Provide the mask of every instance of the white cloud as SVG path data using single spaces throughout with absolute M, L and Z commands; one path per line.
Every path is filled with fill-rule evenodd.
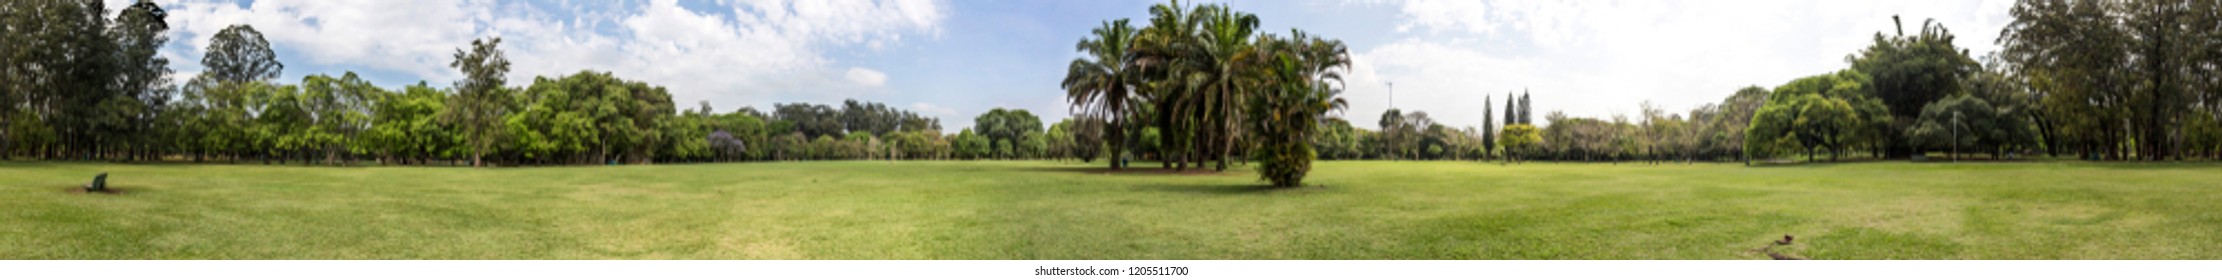
M 1489 55 L 1483 52 L 1451 45 L 1415 39 L 1408 39 L 1377 47 L 1354 55 L 1354 66 L 1349 80 L 1346 99 L 1352 104 L 1344 116 L 1358 126 L 1374 127 L 1380 113 L 1389 108 L 1392 97 L 1396 107 L 1407 111 L 1418 110 L 1427 112 L 1439 122 L 1450 124 L 1479 123 L 1485 95 L 1497 96 L 1493 103 L 1501 104 L 1503 95 L 1509 90 L 1518 90 L 1523 86 L 1539 86 L 1530 83 L 1534 81 L 1547 81 L 1542 72 L 1529 70 L 1547 66 L 1542 61 Z M 1389 95 L 1393 81 L 1393 96 Z
M 918 102 L 911 105 L 912 110 L 929 115 L 942 116 L 953 116 L 957 114 L 956 109 L 923 102 Z
M 407 73 L 439 83 L 461 76 L 447 66 L 455 49 L 466 47 L 474 39 L 497 36 L 504 38 L 503 48 L 512 62 L 511 83 L 523 83 L 535 76 L 565 75 L 584 69 L 609 71 L 621 77 L 668 86 L 681 104 L 704 99 L 730 109 L 785 93 L 854 94 L 884 83 L 885 75 L 869 69 L 842 71 L 827 54 L 837 48 L 859 46 L 875 49 L 902 41 L 907 34 L 935 35 L 948 12 L 942 3 L 932 0 L 779 0 L 719 1 L 720 10 L 691 10 L 672 0 L 651 0 L 644 3 L 500 3 L 482 0 L 403 0 L 381 1 L 263 0 L 247 5 L 217 0 L 174 0 L 166 3 L 178 36 L 196 52 L 177 56 L 179 61 L 196 61 L 211 35 L 230 24 L 251 24 L 282 51 L 299 52 L 314 64 L 369 68 Z
M 266 0 L 243 7 L 234 3 L 187 0 L 161 4 L 168 9 L 177 36 L 173 38 L 185 42 L 194 52 L 178 56 L 195 63 L 213 35 L 222 29 L 235 24 L 250 24 L 277 48 L 294 50 L 306 55 L 307 63 L 324 64 L 344 64 L 409 73 L 428 78 L 444 78 L 458 76 L 445 67 L 452 51 L 477 33 L 474 22 L 490 13 L 491 3 L 435 0 L 357 1 L 298 1 Z M 299 65 L 301 61 L 283 61 L 290 65 Z
M 887 79 L 887 75 L 879 71 L 862 68 L 851 68 L 846 72 L 845 76 L 850 82 L 867 87 L 879 87 L 885 84 Z
M 1909 30 L 1916 30 L 1924 18 L 1936 18 L 1959 36 L 1958 45 L 1978 55 L 1997 48 L 1991 42 L 2006 21 L 2010 1 L 1701 1 L 1493 1 L 1415 0 L 1400 3 L 1398 30 L 1404 38 L 1380 45 L 1356 47 L 1349 97 L 1353 107 L 1347 116 L 1357 125 L 1371 127 L 1388 104 L 1385 82 L 1394 81 L 1397 108 L 1428 111 L 1438 122 L 1456 126 L 1480 125 L 1483 94 L 1496 96 L 1493 112 L 1501 118 L 1504 92 L 1526 89 L 1533 93 L 1534 116 L 1539 122 L 1548 111 L 1564 111 L 1573 116 L 1606 117 L 1616 114 L 1635 115 L 1641 101 L 1655 101 L 1679 113 L 1703 103 L 1717 102 L 1743 85 L 1771 87 L 1795 78 L 1846 68 L 1844 57 L 1870 44 L 1872 34 L 1891 30 L 1890 15 L 1901 14 Z

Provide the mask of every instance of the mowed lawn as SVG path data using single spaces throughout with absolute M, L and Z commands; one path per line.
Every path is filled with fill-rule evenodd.
M 1767 259 L 1753 250 L 1787 233 L 1797 241 L 1774 251 L 1815 259 L 2222 259 L 2222 164 L 1975 163 L 1971 164 L 1874 163 L 1749 167 L 1733 164 L 1662 165 L 1364 161 L 1319 163 L 1304 189 L 1267 189 L 1247 170 L 1222 174 L 1104 173 L 1098 164 L 1051 162 L 905 162 L 851 161 L 518 168 L 320 167 L 241 165 L 0 163 L 0 259 Z M 68 191 L 103 170 L 121 194 L 85 194 Z

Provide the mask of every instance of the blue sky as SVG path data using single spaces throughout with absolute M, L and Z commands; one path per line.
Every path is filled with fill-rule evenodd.
M 452 52 L 476 38 L 500 36 L 513 64 L 512 86 L 528 84 L 533 77 L 563 75 L 589 69 L 669 87 L 682 109 L 707 101 L 720 111 L 790 102 L 836 103 L 849 98 L 880 102 L 942 118 L 947 133 L 970 125 L 972 116 L 995 107 L 1028 109 L 1052 122 L 1069 112 L 1057 83 L 1075 54 L 1073 44 L 1105 19 L 1133 18 L 1139 25 L 1153 1 L 815 0 L 630 1 L 332 0 L 156 0 L 171 13 L 172 45 L 164 50 L 181 78 L 199 73 L 199 56 L 208 36 L 231 24 L 251 24 L 267 36 L 287 67 L 282 80 L 297 81 L 304 75 L 353 71 L 389 88 L 422 81 L 445 87 L 460 75 L 446 66 Z M 1355 61 L 1345 97 L 1353 103 L 1345 118 L 1369 128 L 1389 105 L 1389 82 L 1395 82 L 1395 107 L 1429 112 L 1438 122 L 1460 127 L 1480 124 L 1484 97 L 1524 90 L 1533 95 L 1537 115 L 1556 110 L 1579 116 L 1635 115 L 1646 100 L 1675 113 L 1718 100 L 1744 85 L 1774 86 L 1794 78 L 1845 68 L 1844 57 L 1868 44 L 1874 34 L 1891 29 L 1890 14 L 1903 15 L 1912 31 L 1926 18 L 1935 18 L 1961 36 L 1957 43 L 1977 56 L 1997 48 L 1991 41 L 2007 18 L 2008 0 L 1952 1 L 1660 1 L 1322 0 L 1233 1 L 1233 7 L 1260 15 L 1267 32 L 1284 33 L 1291 28 L 1347 41 Z M 109 0 L 111 7 L 123 7 L 129 0 Z

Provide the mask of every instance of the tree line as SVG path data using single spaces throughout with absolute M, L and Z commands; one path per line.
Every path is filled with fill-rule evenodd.
M 200 63 L 206 71 L 181 83 L 172 82 L 168 61 L 155 52 L 167 42 L 166 12 L 152 1 L 138 1 L 110 20 L 101 1 L 35 0 L 0 7 L 0 56 L 5 65 L 0 74 L 0 157 L 82 160 L 139 161 L 170 160 L 317 164 L 476 165 L 535 165 L 768 160 L 891 159 L 1004 159 L 1097 156 L 1100 145 L 1074 145 L 1083 139 L 1097 139 L 1088 121 L 1065 120 L 1045 129 L 1040 118 L 1025 110 L 994 109 L 979 116 L 973 129 L 943 135 L 940 119 L 875 103 L 850 100 L 837 104 L 775 103 L 769 112 L 746 108 L 720 113 L 705 102 L 693 108 L 679 108 L 666 88 L 590 70 L 513 85 L 504 80 L 511 64 L 500 48 L 501 38 L 484 38 L 456 51 L 450 65 L 466 77 L 445 88 L 424 83 L 395 88 L 378 87 L 354 74 L 310 74 L 294 85 L 276 81 L 285 67 L 262 34 L 249 25 L 232 25 L 214 35 Z
M 1874 35 L 1873 45 L 1846 56 L 1846 69 L 1799 78 L 1777 86 L 1740 88 L 1723 100 L 1678 113 L 1644 102 L 1639 116 L 1582 117 L 1551 111 L 1537 121 L 1527 92 L 1488 97 L 1481 127 L 1449 128 L 1422 112 L 1388 109 L 1375 129 L 1361 129 L 1330 114 L 1343 108 L 1341 77 L 1351 65 L 1345 44 L 1296 30 L 1277 35 L 1258 31 L 1256 16 L 1221 5 L 1156 4 L 1140 27 L 1125 19 L 1106 21 L 1075 45 L 1079 53 L 1061 84 L 1075 116 L 1047 124 L 1029 111 L 999 108 L 980 114 L 973 128 L 945 134 L 936 118 L 855 99 L 838 104 L 785 103 L 720 112 L 706 104 L 681 109 L 662 87 L 590 70 L 511 85 L 499 38 L 487 38 L 457 50 L 450 66 L 467 77 L 452 84 L 380 88 L 352 74 L 308 76 L 293 84 L 275 82 L 285 67 L 252 26 L 234 25 L 215 34 L 200 62 L 205 71 L 180 83 L 157 50 L 168 41 L 166 13 L 150 1 L 138 1 L 111 17 L 99 0 L 26 0 L 0 9 L 0 157 L 133 161 L 171 160 L 335 164 L 533 165 L 766 160 L 890 159 L 1107 159 L 1111 168 L 1126 168 L 1131 159 L 1156 160 L 1164 169 L 1227 168 L 1229 163 L 1260 163 L 1266 180 L 1295 186 L 1314 159 L 1635 161 L 1670 162 L 1911 157 L 1939 152 L 2004 158 L 2039 154 L 2097 160 L 2222 158 L 2222 58 L 2222 11 L 2214 1 L 2017 1 L 1997 42 L 2002 50 L 1976 58 L 1955 44 L 1953 32 L 1934 22 Z
M 1483 128 L 1452 129 L 1433 123 L 1424 112 L 1385 111 L 1379 131 L 1349 128 L 1349 124 L 1330 122 L 1318 142 L 1325 157 L 1353 159 L 1483 159 L 1498 158 L 1579 161 L 1711 161 L 1920 157 L 1937 152 L 1951 157 L 1984 156 L 1993 159 L 2039 156 L 2101 160 L 2222 159 L 2222 74 L 2222 2 L 2167 0 L 2096 1 L 2060 0 L 2022 0 L 2010 10 L 2014 20 L 2000 32 L 1998 52 L 1978 57 L 1955 45 L 1956 36 L 1943 25 L 1926 20 L 1909 33 L 1901 22 L 1899 30 L 1875 33 L 1871 46 L 1846 56 L 1847 69 L 1799 78 L 1771 88 L 1754 86 L 1741 89 L 1719 103 L 1702 105 L 1684 114 L 1672 114 L 1645 102 L 1640 116 L 1577 117 L 1555 112 L 1544 115 L 1547 124 L 1540 127 L 1525 120 L 1527 96 L 1508 97 L 1503 123 L 1485 118 Z
M 1483 107 L 1482 127 L 1457 128 L 1442 124 L 1423 111 L 1386 110 L 1380 118 L 1378 130 L 1358 128 L 1344 120 L 1329 120 L 1313 140 L 1323 158 L 1337 159 L 1432 160 L 1507 160 L 1692 162 L 1697 161 L 1736 161 L 1743 155 L 1744 132 L 1753 115 L 1770 93 L 1768 89 L 1748 86 L 1720 102 L 1702 105 L 1685 113 L 1675 113 L 1648 102 L 1642 104 L 1641 115 L 1604 118 L 1578 117 L 1555 111 L 1543 114 L 1542 119 L 1548 124 L 1537 124 L 1531 109 L 1532 94 L 1525 92 L 1505 95 L 1502 111 L 1493 105 Z M 1494 105 L 1495 95 L 1484 99 Z M 1501 120 L 1495 112 L 1503 112 Z
M 1873 46 L 1847 57 L 1851 69 L 1798 79 L 1776 88 L 1749 128 L 1746 146 L 1760 157 L 1801 153 L 1810 161 L 1825 153 L 1832 159 L 1863 152 L 1874 158 L 1899 158 L 1941 151 L 1955 158 L 1970 154 L 2001 158 L 2038 155 L 2095 160 L 2180 160 L 2194 158 L 2222 159 L 2222 76 L 2215 73 L 2222 68 L 2222 2 L 2177 0 L 2086 1 L 2064 0 L 2022 0 L 2009 11 L 2015 19 L 2000 32 L 1998 52 L 1976 58 L 1952 44 L 1956 36 L 1940 24 L 1925 22 L 1913 33 L 1875 34 Z
M 2001 32 L 1997 71 L 2007 86 L 1998 90 L 2026 93 L 2047 154 L 2071 154 L 2079 158 L 2107 160 L 2157 160 L 2192 157 L 2222 158 L 2222 91 L 2222 27 L 2222 2 L 2181 0 L 2095 1 L 2020 0 L 2010 12 L 2015 19 Z

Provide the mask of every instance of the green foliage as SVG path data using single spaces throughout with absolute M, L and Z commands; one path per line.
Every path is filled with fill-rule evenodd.
M 873 135 L 913 130 L 928 140 L 921 156 L 937 157 L 949 150 L 938 134 L 938 120 L 868 102 L 847 101 L 842 110 L 815 110 L 811 118 L 774 119 L 749 107 L 721 115 L 706 107 L 678 113 L 665 89 L 590 71 L 557 79 L 542 78 L 527 88 L 509 88 L 504 79 L 509 65 L 499 48 L 499 38 L 487 38 L 457 51 L 450 65 L 465 75 L 449 90 L 420 84 L 395 91 L 379 88 L 351 73 L 340 76 L 313 74 L 293 85 L 273 83 L 284 68 L 261 33 L 246 25 L 230 26 L 214 35 L 201 61 L 206 71 L 176 88 L 169 87 L 167 62 L 155 52 L 166 40 L 166 13 L 149 1 L 140 1 L 116 14 L 114 22 L 104 20 L 100 1 L 36 1 L 0 7 L 0 29 L 35 31 L 1 33 L 0 56 L 7 64 L 0 71 L 0 136 L 0 156 L 35 155 L 45 158 L 140 160 L 176 156 L 285 163 L 347 164 L 371 157 L 384 164 L 424 164 L 470 157 L 472 164 L 548 164 L 710 160 L 872 158 L 893 150 Z M 821 134 L 841 136 L 845 127 L 865 132 L 829 146 L 810 146 L 811 135 L 778 140 L 798 128 L 832 127 Z M 745 149 L 750 142 L 776 148 Z
M 1879 145 L 1886 136 L 1882 131 L 1888 128 L 1891 119 L 1886 110 L 1866 95 L 1866 78 L 1858 72 L 1842 71 L 1835 73 L 1801 78 L 1776 88 L 1752 119 L 1751 127 L 1747 132 L 1745 149 L 1756 155 L 1771 155 L 1789 144 L 1793 148 L 1804 150 L 1810 161 L 1817 150 L 1827 148 L 1833 158 L 1841 157 L 1852 146 L 1867 143 L 1874 149 L 1881 149 Z
M 849 133 L 842 138 L 839 144 L 839 152 L 835 153 L 836 158 L 851 159 L 867 159 L 874 158 L 873 149 L 874 151 L 879 141 L 868 132 L 861 132 L 857 133 Z
M 483 157 L 500 136 L 498 125 L 504 123 L 504 116 L 509 114 L 508 108 L 511 101 L 511 90 L 505 87 L 506 77 L 510 64 L 499 47 L 502 38 L 475 39 L 469 52 L 458 48 L 450 65 L 463 73 L 465 77 L 455 83 L 456 97 L 450 99 L 449 108 L 443 112 L 444 119 L 462 128 L 471 156 L 472 166 L 483 166 Z
M 515 99 L 517 111 L 508 115 L 505 122 L 511 124 L 507 131 L 524 160 L 540 163 L 600 164 L 610 162 L 647 162 L 659 152 L 678 154 L 676 158 L 700 158 L 707 155 L 706 124 L 701 124 L 701 116 L 673 117 L 675 110 L 668 92 L 663 88 L 636 81 L 626 81 L 605 72 L 582 71 L 574 74 L 553 78 L 539 77 Z M 668 140 L 677 140 L 678 147 L 666 147 Z M 680 128 L 687 131 L 666 131 Z
M 1481 150 L 1484 158 L 1487 158 L 1488 151 L 1494 150 L 1497 144 L 1496 142 L 1498 125 L 1495 121 L 1495 116 L 1492 111 L 1493 105 L 1492 96 L 1485 95 L 1485 99 L 1482 108 L 1483 119 L 1480 138 L 1481 142 Z
M 995 156 L 1006 158 L 1018 156 L 1017 152 L 1023 152 L 1025 148 L 1013 147 L 1016 143 L 1025 143 L 1025 135 L 1032 133 L 1039 133 L 1043 128 L 1041 120 L 1025 109 L 1013 109 L 995 108 L 976 117 L 974 127 L 980 135 L 988 138 L 990 143 L 995 143 L 989 148 L 995 152 Z
M 830 159 L 837 158 L 843 151 L 840 140 L 836 140 L 833 135 L 820 135 L 812 140 L 808 143 L 807 158 L 812 159 Z
M 1100 120 L 1101 125 L 1086 125 L 1075 128 L 1088 130 L 1074 133 L 1076 140 L 1086 141 L 1082 146 L 1094 146 L 1098 139 L 1108 147 L 1112 159 L 1109 164 L 1114 169 L 1125 168 L 1124 163 L 1116 159 L 1129 145 L 1126 133 L 1140 110 L 1141 97 L 1133 90 L 1140 81 L 1138 72 L 1129 67 L 1130 48 L 1137 33 L 1125 18 L 1106 22 L 1091 31 L 1093 37 L 1082 39 L 1076 46 L 1076 50 L 1086 53 L 1087 57 L 1075 58 L 1060 86 L 1067 91 L 1067 101 L 1073 105 L 1075 118 L 1087 120 Z M 1083 159 L 1092 158 L 1093 152 L 1087 152 Z
M 1932 20 L 1924 20 L 1917 34 L 1907 36 L 1901 28 L 1896 35 L 1888 36 L 1879 32 L 1874 35 L 1872 45 L 1847 59 L 1852 65 L 1851 69 L 1872 78 L 1868 83 L 1869 93 L 1881 101 L 1896 118 L 1910 120 L 1917 116 L 1924 105 L 1961 92 L 1963 79 L 1979 70 L 1979 65 L 1962 49 L 1953 45 L 1954 36 L 1948 29 Z
M 919 116 L 915 113 L 891 108 L 883 104 L 874 102 L 864 102 L 851 99 L 844 101 L 840 114 L 840 120 L 848 133 L 867 133 L 872 136 L 884 137 L 894 132 L 901 131 L 926 130 L 939 131 L 938 120 Z
M 1085 162 L 1091 162 L 1100 154 L 1103 143 L 1100 134 L 1102 124 L 1098 120 L 1082 118 L 1080 119 L 1065 119 L 1051 125 L 1041 137 L 1043 148 L 1043 156 L 1049 158 L 1063 159 L 1070 158 L 1079 159 Z M 1029 136 L 1029 140 L 1035 139 Z
M 2215 109 L 2208 109 L 2203 112 L 2198 112 L 2208 117 L 2194 117 L 2186 119 L 2185 130 L 2186 152 L 2211 158 L 2222 158 L 2222 113 L 2218 113 Z
M 890 140 L 895 145 L 898 157 L 908 159 L 919 159 L 936 158 L 936 153 L 933 147 L 933 139 L 925 133 L 919 132 L 898 132 L 893 135 Z
M 1322 124 L 1319 133 L 1315 134 L 1312 142 L 1321 158 L 1328 159 L 1356 159 L 1365 154 L 1363 139 L 1367 132 L 1354 127 L 1346 120 L 1339 118 L 1330 118 Z
M 275 79 L 281 74 L 284 67 L 260 32 L 248 25 L 238 24 L 226 27 L 211 37 L 206 53 L 201 62 L 205 69 L 203 73 L 218 81 L 231 82 L 261 81 Z
M 1504 127 L 1499 143 L 1503 148 L 1508 158 L 1518 160 L 1523 154 L 1532 152 L 1541 146 L 1544 140 L 1539 130 L 1532 125 L 1515 123 Z
M 1417 130 L 1413 124 L 1417 122 L 1423 123 L 1430 121 L 1416 120 L 1409 122 L 1405 120 L 1406 116 L 1400 109 L 1390 108 L 1383 112 L 1377 121 L 1380 129 L 1380 139 L 1375 152 L 1392 159 L 1403 157 L 1408 157 L 1408 152 L 1412 144 L 1408 141 Z
M 1216 169 L 1223 171 L 1237 146 L 1237 139 L 1246 136 L 1237 128 L 1250 123 L 1243 110 L 1252 94 L 1268 87 L 1250 82 L 1263 76 L 1261 71 L 1253 71 L 1268 61 L 1254 50 L 1258 20 L 1254 14 L 1234 10 L 1226 5 L 1212 4 L 1190 6 L 1177 3 L 1152 5 L 1149 25 L 1139 30 L 1129 51 L 1128 63 L 1141 67 L 1139 92 L 1149 100 L 1157 125 L 1161 130 L 1159 153 L 1169 168 L 1184 169 L 1193 164 L 1200 166 L 1207 161 L 1217 161 Z
M 992 148 L 990 141 L 987 137 L 974 133 L 972 129 L 965 129 L 956 134 L 951 141 L 954 145 L 955 152 L 958 157 L 969 159 L 978 159 L 991 156 Z
M 1985 151 L 1995 156 L 2009 149 L 2030 148 L 2036 147 L 2038 138 L 2035 128 L 2015 107 L 1996 107 L 1982 99 L 1969 95 L 1958 95 L 1933 103 L 1923 109 L 1918 124 L 1907 133 L 1923 150 L 1948 148 L 1957 151 Z
M 806 137 L 814 138 L 819 136 L 841 134 L 845 132 L 840 111 L 830 106 L 824 105 L 815 105 L 804 103 L 790 103 L 786 104 L 774 104 L 774 119 L 784 124 L 782 128 L 775 129 L 775 133 L 800 132 Z
M 1263 65 L 1251 71 L 1258 71 L 1264 90 L 1252 93 L 1246 109 L 1248 125 L 1247 130 L 1257 143 L 1250 158 L 1260 163 L 1260 176 L 1275 186 L 1284 187 L 1299 186 L 1311 167 L 1311 161 L 1318 157 L 1313 141 L 1330 114 L 1347 108 L 1347 101 L 1341 98 L 1341 74 L 1348 71 L 1350 64 L 1347 48 L 1341 41 L 1314 37 L 1299 31 L 1292 31 L 1292 37 L 1284 39 L 1271 35 L 1262 36 L 1255 54 Z
M 1730 155 L 1744 156 L 1746 129 L 1753 126 L 1754 117 L 1766 102 L 1767 97 L 1772 93 L 1767 89 L 1755 85 L 1740 89 L 1708 113 L 1704 110 L 1692 113 L 1693 118 L 1709 118 L 1707 131 L 1702 134 L 1710 141 L 1709 150 Z
M 809 159 L 809 140 L 800 132 L 790 132 L 773 137 L 769 141 L 774 150 L 771 155 L 771 159 L 778 160 L 798 160 Z
M 324 163 L 336 165 L 346 156 L 366 151 L 370 145 L 360 142 L 364 133 L 371 129 L 373 97 L 387 95 L 384 90 L 373 85 L 350 72 L 339 78 L 334 78 L 327 75 L 311 75 L 304 78 L 298 98 L 292 99 L 300 111 L 307 114 L 309 127 L 298 133 L 304 148 L 311 149 L 310 153 L 322 154 Z
M 406 164 L 413 161 L 421 165 L 433 158 L 441 157 L 443 152 L 458 146 L 449 126 L 437 119 L 449 95 L 443 91 L 422 83 L 409 86 L 399 93 L 381 91 L 372 97 L 372 126 L 366 137 L 371 150 L 384 156 L 386 161 Z
M 1009 140 L 994 140 L 991 149 L 993 151 L 991 157 L 999 159 L 1006 159 L 1018 157 L 1014 144 Z
M 0 40 L 0 127 L 15 127 L 21 130 L 0 131 L 0 149 L 8 149 L 12 132 L 23 131 L 27 144 L 46 144 L 41 148 L 69 154 L 71 158 L 88 159 L 105 148 L 125 148 L 118 134 L 139 132 L 141 116 L 152 109 L 143 102 L 156 100 L 147 98 L 162 77 L 148 73 L 152 57 L 142 39 L 157 39 L 139 35 L 159 36 L 159 32 L 136 26 L 111 26 L 103 1 L 34 0 L 8 2 L 0 11 Z M 118 16 L 134 24 L 136 12 Z M 20 118 L 16 112 L 27 112 L 35 118 Z
M 1019 143 L 1015 143 L 1020 156 L 1030 158 L 1050 158 L 1049 151 L 1049 140 L 1045 134 L 1038 131 L 1023 134 Z
M 1157 154 L 1159 158 L 1164 156 L 1160 145 L 1163 137 L 1161 129 L 1150 125 L 1139 130 L 1135 147 L 1135 153 L 1139 154 L 1142 153 Z M 1117 158 L 1116 154 L 1113 158 Z
M 450 65 L 465 75 L 450 88 L 381 89 L 353 75 L 310 75 L 293 85 L 273 81 L 285 68 L 261 33 L 243 24 L 212 34 L 201 60 L 205 72 L 174 88 L 162 46 L 167 44 L 167 13 L 151 1 L 138 1 L 110 15 L 102 1 L 28 0 L 1 7 L 0 40 L 0 156 L 134 161 L 178 157 L 339 164 L 373 159 L 388 164 L 420 164 L 471 157 L 473 164 L 594 164 L 614 162 L 907 158 L 1092 158 L 1099 153 L 1159 160 L 1174 168 L 1259 158 L 1292 159 L 1295 153 L 1324 158 L 1458 159 L 1487 157 L 1503 146 L 1493 95 L 1479 129 L 1438 125 L 1422 111 L 1385 111 L 1379 131 L 1362 130 L 1324 114 L 1305 129 L 1269 118 L 1313 113 L 1288 106 L 1340 88 L 1346 49 L 1295 29 L 1279 35 L 1259 30 L 1259 17 L 1222 4 L 1155 4 L 1141 27 L 1123 19 L 1106 21 L 1074 46 L 1084 56 L 1072 62 L 1061 85 L 1075 110 L 1070 124 L 1042 129 L 1042 120 L 1023 110 L 993 110 L 974 119 L 977 149 L 960 150 L 966 141 L 941 133 L 938 119 L 854 99 L 835 105 L 775 104 L 773 110 L 677 110 L 663 89 L 591 71 L 516 87 L 506 84 L 507 62 L 494 37 L 457 50 Z M 1961 143 L 1995 153 L 2036 148 L 2114 159 L 2184 157 L 2204 151 L 2222 101 L 2222 78 L 2203 74 L 2222 65 L 2222 5 L 2206 1 L 2017 1 L 1997 52 L 1978 66 L 1945 28 L 1928 21 L 1911 34 L 1875 34 L 1874 44 L 1846 58 L 1850 70 L 1792 81 L 1773 90 L 1753 87 L 1678 115 L 1647 104 L 1641 115 L 1592 118 L 1545 115 L 1551 127 L 1535 127 L 1545 143 L 1525 151 L 1528 159 L 1714 159 L 1746 153 L 1767 154 L 1799 149 L 1839 156 L 1856 150 L 1882 154 Z M 1991 133 L 1957 141 L 1935 137 L 1952 126 L 1925 112 L 1930 106 L 1946 112 L 1987 112 Z M 1506 94 L 1501 124 L 1532 124 L 1532 96 L 1524 90 Z
M 2211 73 L 2222 65 L 2222 4 L 2211 1 L 2167 1 L 2163 0 L 2095 1 L 2030 0 L 2017 2 L 2009 12 L 2014 18 L 1999 35 L 2001 69 L 2007 69 L 2037 97 L 2036 109 L 2031 112 L 2052 153 L 2073 152 L 2087 159 L 2136 159 L 2155 160 L 2182 156 L 2184 122 L 2201 117 L 2199 111 L 2213 112 L 2214 104 L 2222 104 L 2222 79 Z

